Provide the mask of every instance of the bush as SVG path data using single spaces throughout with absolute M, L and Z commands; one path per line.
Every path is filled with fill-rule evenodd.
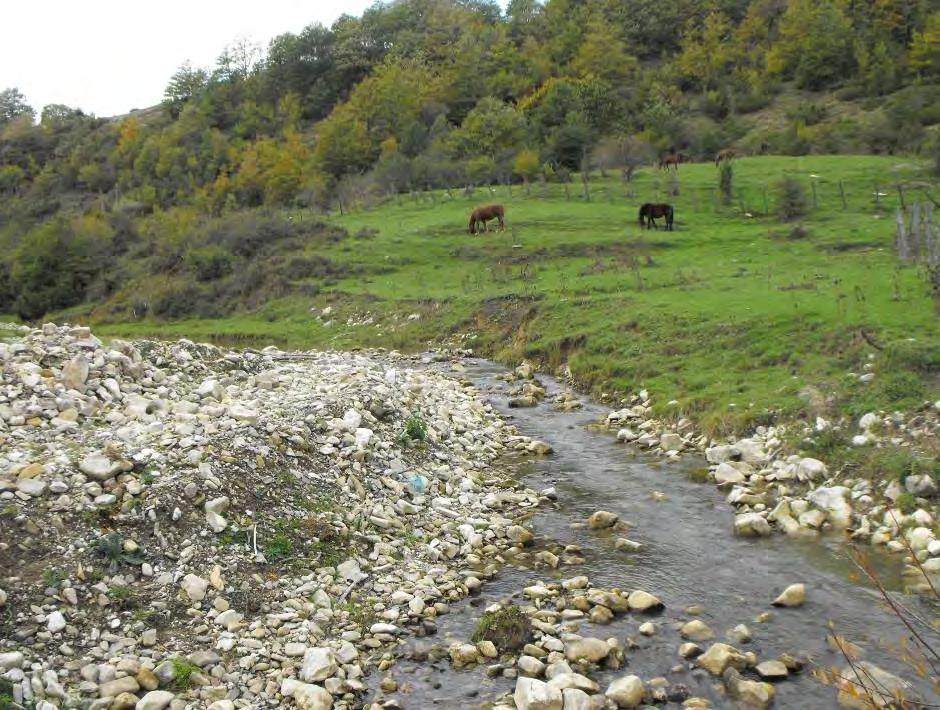
M 186 266 L 193 274 L 198 281 L 208 281 L 221 278 L 229 274 L 233 269 L 233 256 L 220 247 L 211 246 L 199 249 L 192 249 L 186 254 L 185 261 Z
M 778 185 L 778 215 L 781 221 L 791 221 L 804 217 L 808 210 L 808 200 L 804 186 L 795 177 L 787 176 Z

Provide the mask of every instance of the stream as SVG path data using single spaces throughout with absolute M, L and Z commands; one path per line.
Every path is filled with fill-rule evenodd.
M 808 655 L 818 668 L 845 667 L 845 659 L 827 646 L 827 623 L 832 622 L 836 631 L 864 649 L 865 659 L 914 683 L 923 700 L 934 705 L 939 700 L 927 680 L 917 679 L 912 669 L 898 658 L 897 648 L 906 630 L 888 610 L 875 587 L 863 582 L 838 535 L 803 542 L 778 535 L 757 540 L 734 537 L 732 509 L 715 485 L 694 482 L 687 473 L 706 464 L 700 456 L 687 455 L 677 462 L 643 453 L 616 440 L 614 433 L 592 425 L 603 421 L 609 410 L 582 398 L 583 408 L 574 412 L 555 412 L 551 399 L 564 388 L 550 377 L 539 377 L 548 395 L 535 409 L 508 409 L 508 383 L 496 378 L 507 369 L 484 360 L 465 360 L 461 366 L 442 366 L 449 374 L 471 380 L 487 400 L 524 434 L 550 443 L 556 452 L 550 456 L 513 462 L 517 478 L 535 491 L 554 485 L 559 495 L 556 506 L 541 506 L 528 525 L 536 535 L 536 549 L 549 542 L 580 545 L 585 564 L 535 570 L 509 564 L 483 586 L 482 594 L 453 605 L 451 613 L 438 618 L 438 636 L 411 643 L 467 641 L 487 605 L 510 597 L 522 604 L 521 589 L 537 580 L 550 581 L 586 574 L 595 586 L 643 589 L 659 597 L 667 606 L 660 616 L 618 615 L 610 625 L 582 624 L 581 635 L 635 640 L 641 648 L 626 651 L 627 664 L 620 670 L 591 673 L 603 692 L 613 678 L 632 673 L 646 680 L 661 676 L 720 707 L 735 707 L 723 692 L 721 682 L 677 656 L 681 639 L 674 625 L 699 617 L 713 629 L 717 638 L 768 661 L 784 653 Z M 479 707 L 514 688 L 514 679 L 486 677 L 485 667 L 453 671 L 446 657 L 432 664 L 400 660 L 392 672 L 402 687 L 394 695 L 405 708 L 448 706 L 455 708 Z M 776 684 L 776 708 L 838 708 L 835 690 L 818 682 L 807 669 Z M 597 509 L 610 510 L 636 526 L 624 534 L 588 530 L 582 523 Z M 900 597 L 901 557 L 869 552 L 885 586 Z M 799 609 L 775 609 L 770 603 L 789 583 L 806 583 L 807 603 Z M 729 642 L 725 632 L 743 622 L 754 637 L 750 643 Z M 613 542 L 621 534 L 644 545 L 638 553 L 615 551 Z M 907 596 L 902 601 L 928 619 L 935 611 Z M 641 636 L 636 629 L 646 620 L 653 620 L 659 629 L 653 637 Z M 684 612 L 693 603 L 704 610 L 695 618 Z M 770 611 L 771 619 L 765 623 L 755 621 L 759 614 Z M 663 500 L 653 499 L 654 490 L 666 494 Z

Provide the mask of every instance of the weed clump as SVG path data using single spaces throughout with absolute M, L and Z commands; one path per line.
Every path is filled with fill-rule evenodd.
M 512 651 L 522 647 L 529 641 L 532 635 L 531 622 L 519 606 L 511 605 L 497 611 L 486 612 L 477 624 L 471 639 L 476 643 L 485 640 L 491 641 L 500 652 Z
M 913 494 L 906 492 L 899 495 L 896 501 L 897 508 L 905 515 L 910 515 L 916 510 L 918 506 L 916 497 Z
M 426 440 L 428 431 L 426 422 L 419 414 L 413 413 L 404 421 L 404 429 L 401 438 L 407 441 L 418 441 L 422 442 Z
M 173 679 L 169 687 L 175 691 L 180 691 L 188 689 L 193 685 L 193 674 L 200 671 L 200 667 L 185 658 L 179 657 L 175 657 L 170 659 L 173 669 Z

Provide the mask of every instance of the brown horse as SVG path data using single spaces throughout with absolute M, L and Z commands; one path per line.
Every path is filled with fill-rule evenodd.
M 468 231 L 469 234 L 476 234 L 478 224 L 482 227 L 483 232 L 487 232 L 487 221 L 492 219 L 497 218 L 500 232 L 505 229 L 505 221 L 504 223 L 505 210 L 502 204 L 491 204 L 478 207 L 473 210 L 470 217 Z
M 723 161 L 729 161 L 729 162 L 739 155 L 736 150 L 731 148 L 726 148 L 719 151 L 718 152 L 715 157 L 715 162 L 716 168 Z
M 671 204 L 661 203 L 657 204 L 651 203 L 644 203 L 639 210 L 639 222 L 641 227 L 645 224 L 647 228 L 658 227 L 655 222 L 655 218 L 664 217 L 667 231 L 673 231 L 674 209 Z
M 688 162 L 687 157 L 681 153 L 673 153 L 665 156 L 660 159 L 659 166 L 660 169 L 668 170 L 670 165 L 673 165 L 677 172 L 679 163 Z

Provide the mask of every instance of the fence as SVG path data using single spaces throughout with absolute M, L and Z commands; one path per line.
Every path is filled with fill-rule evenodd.
M 934 267 L 940 264 L 940 232 L 934 218 L 934 205 L 930 202 L 914 203 L 908 210 L 900 206 L 896 212 L 896 220 L 897 224 L 895 246 L 899 258 L 910 263 L 923 263 L 930 267 Z

